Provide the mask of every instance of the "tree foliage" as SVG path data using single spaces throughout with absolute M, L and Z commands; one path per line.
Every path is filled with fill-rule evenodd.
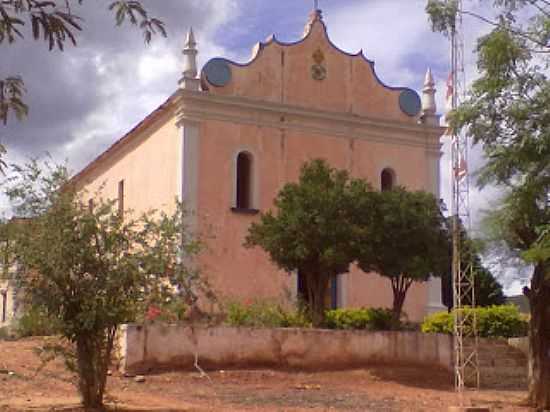
M 305 276 L 310 307 L 314 325 L 318 326 L 324 322 L 325 296 L 330 280 L 339 274 L 347 272 L 351 263 L 355 260 L 361 229 L 355 224 L 361 214 L 367 215 L 373 206 L 372 192 L 367 183 L 359 179 L 352 179 L 346 171 L 340 171 L 330 167 L 325 160 L 313 160 L 302 167 L 299 182 L 286 184 L 276 197 L 275 204 L 276 212 L 269 211 L 261 215 L 260 222 L 251 224 L 246 241 L 246 247 L 261 246 L 280 268 L 288 272 L 299 271 L 300 275 Z
M 153 211 L 135 219 L 129 212 L 122 219 L 114 201 L 98 199 L 93 208 L 84 207 L 79 196 L 66 178 L 68 173 L 64 167 L 54 166 L 46 171 L 35 161 L 17 169 L 19 173 L 11 180 L 7 191 L 11 199 L 15 201 L 15 209 L 24 212 L 27 219 L 19 224 L 15 238 L 17 262 L 23 269 L 17 280 L 24 293 L 26 304 L 55 320 L 60 334 L 76 351 L 67 358 L 78 374 L 78 385 L 85 407 L 101 407 L 117 329 L 120 324 L 133 321 L 151 305 L 171 299 L 184 299 L 185 303 L 194 304 L 202 287 L 197 271 L 188 262 L 200 249 L 201 243 L 189 236 L 184 223 L 185 213 L 180 204 L 173 215 Z
M 550 65 L 550 3 L 545 0 L 496 0 L 483 2 L 493 6 L 492 12 L 497 18 L 489 18 L 464 9 L 460 12 L 491 25 L 491 31 L 478 39 L 476 51 L 479 77 L 473 82 L 467 99 L 451 117 L 451 126 L 456 129 L 465 128 L 475 143 L 482 144 L 486 160 L 479 177 L 479 185 L 496 184 L 506 193 L 500 205 L 493 213 L 494 227 L 498 229 L 500 240 L 504 240 L 509 248 L 533 263 L 533 274 L 530 287 L 525 289 L 531 308 L 530 347 L 530 402 L 537 408 L 550 409 L 550 331 L 547 326 L 550 322 L 550 266 L 547 229 L 550 219 L 550 83 L 548 76 Z M 443 0 L 431 0 L 428 9 L 434 28 L 446 34 L 452 33 L 452 27 L 443 19 L 441 10 L 451 2 Z
M 550 224 L 549 224 L 539 227 L 539 237 L 533 246 L 526 253 L 525 251 L 524 257 L 527 261 L 532 262 L 546 261 L 550 260 Z
M 449 237 L 439 201 L 431 194 L 422 191 L 410 192 L 401 187 L 390 191 L 384 191 L 376 194 L 376 204 L 374 208 L 375 219 L 371 219 L 369 233 L 362 239 L 358 261 L 359 267 L 366 272 L 376 272 L 390 280 L 393 293 L 393 304 L 394 322 L 399 321 L 407 293 L 414 282 L 426 282 L 433 276 L 440 276 L 449 267 L 448 250 L 448 241 Z
M 17 76 L 13 77 L 9 77 L 0 81 L 0 121 L 5 125 L 7 124 L 9 112 L 14 114 L 19 121 L 28 114 L 28 108 L 23 101 L 22 97 L 25 91 L 23 81 L 20 77 Z
M 85 0 L 3 0 L 0 4 L 0 44 L 5 43 L 11 44 L 25 37 L 25 31 L 29 30 L 33 39 L 39 41 L 45 41 L 50 50 L 57 49 L 64 50 L 66 43 L 77 45 L 77 33 L 81 31 L 84 19 L 75 13 L 75 9 L 82 5 Z M 156 18 L 150 16 L 139 0 L 117 0 L 110 3 L 108 9 L 114 13 L 116 24 L 120 26 L 127 21 L 142 30 L 145 42 L 149 42 L 154 34 L 158 33 L 166 37 L 166 32 L 163 22 Z
M 499 283 L 490 270 L 479 264 L 478 266 L 474 267 L 475 273 L 475 280 L 476 294 L 475 298 L 476 302 L 476 306 L 483 307 L 503 305 L 507 302 L 503 290 L 502 285 Z
M 496 305 L 503 305 L 506 301 L 502 286 L 488 268 L 483 265 L 481 256 L 482 248 L 481 242 L 470 238 L 466 230 L 461 223 L 460 227 L 461 251 L 461 267 L 465 268 L 471 265 L 475 282 L 475 306 L 480 307 L 486 307 Z M 454 307 L 453 296 L 452 259 L 452 240 L 448 240 L 449 250 L 448 252 L 449 262 L 447 269 L 442 275 L 443 296 L 443 303 L 450 309 Z M 452 218 L 447 219 L 448 231 L 451 235 Z M 467 300 L 462 302 L 465 305 L 472 306 L 472 302 Z
M 321 325 L 324 319 L 325 297 L 329 281 L 339 274 L 348 272 L 351 263 L 357 262 L 364 272 L 376 272 L 390 279 L 394 295 L 394 315 L 398 321 L 408 291 L 413 283 L 425 281 L 431 276 L 439 276 L 447 261 L 448 237 L 438 201 L 430 194 L 423 192 L 408 192 L 402 188 L 387 192 L 375 192 L 364 179 L 350 178 L 347 172 L 331 168 L 324 160 L 314 160 L 303 165 L 299 181 L 285 185 L 275 200 L 276 213 L 269 211 L 261 216 L 260 222 L 251 225 L 246 242 L 247 247 L 261 246 L 278 266 L 288 272 L 297 271 L 304 276 L 315 327 Z

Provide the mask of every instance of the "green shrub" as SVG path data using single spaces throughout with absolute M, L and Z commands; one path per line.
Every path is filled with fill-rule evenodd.
M 520 313 L 516 306 L 512 305 L 503 305 L 478 308 L 465 308 L 464 310 L 468 313 L 475 311 L 477 318 L 478 333 L 480 337 L 501 338 L 505 338 L 526 336 L 528 332 L 528 322 Z M 423 323 L 421 329 L 425 333 L 439 333 L 452 334 L 454 321 L 453 314 L 445 312 L 440 312 L 427 317 Z
M 313 327 L 304 309 L 294 310 L 289 310 L 275 303 L 262 301 L 254 301 L 248 304 L 233 302 L 227 305 L 226 316 L 226 323 L 232 326 L 245 327 L 287 328 L 291 327 L 308 328 Z M 394 329 L 392 321 L 392 310 L 377 308 L 360 308 L 358 309 L 343 309 L 327 310 L 326 315 L 326 321 L 325 326 L 330 329 L 361 330 L 389 330 Z
M 311 323 L 304 311 L 298 310 L 287 310 L 280 305 L 269 302 L 261 301 L 255 301 L 249 304 L 234 302 L 228 304 L 226 321 L 230 326 L 253 327 L 311 327 Z
M 446 312 L 438 312 L 431 315 L 427 316 L 421 326 L 421 331 L 424 333 L 432 333 L 453 334 L 454 329 L 454 325 L 453 314 Z
M 502 306 L 493 306 L 478 309 L 478 329 L 480 332 L 480 336 L 487 337 L 506 337 L 504 338 L 527 336 L 529 326 L 528 322 L 520 313 L 517 307 L 513 305 L 504 305 Z
M 27 309 L 18 320 L 15 330 L 17 336 L 21 337 L 40 336 L 49 336 L 56 335 L 59 330 L 58 322 L 50 317 L 45 313 L 35 308 Z
M 393 330 L 392 313 L 389 309 L 375 308 L 360 308 L 358 309 L 338 309 L 326 311 L 326 326 L 331 329 L 343 329 L 348 330 L 355 329 L 378 330 Z

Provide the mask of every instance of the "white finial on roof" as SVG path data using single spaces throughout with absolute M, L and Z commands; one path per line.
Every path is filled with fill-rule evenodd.
M 187 48 L 191 48 L 192 49 L 196 48 L 197 43 L 196 42 L 194 32 L 192 27 L 190 27 L 189 31 L 188 31 L 185 45 Z
M 427 124 L 435 125 L 439 125 L 439 118 L 436 114 L 437 110 L 435 96 L 436 91 L 435 87 L 435 83 L 431 69 L 432 68 L 428 68 L 425 77 L 422 93 L 422 114 L 423 122 Z
M 199 90 L 199 79 L 197 79 L 198 72 L 197 67 L 197 56 L 198 52 L 196 47 L 197 45 L 192 27 L 187 34 L 183 51 L 182 52 L 184 56 L 183 61 L 183 68 L 182 77 L 179 82 L 181 88 L 191 90 Z

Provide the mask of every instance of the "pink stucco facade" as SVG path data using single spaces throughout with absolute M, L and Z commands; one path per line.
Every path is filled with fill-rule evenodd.
M 378 80 L 372 64 L 362 54 L 349 55 L 336 48 L 330 41 L 320 15 L 313 15 L 302 40 L 294 44 L 282 44 L 273 39 L 256 47 L 255 58 L 245 66 L 220 59 L 212 72 L 202 72 L 202 90 L 181 87 L 165 104 L 74 178 L 81 189 L 92 195 L 103 185 L 102 196 L 117 198 L 118 182 L 124 179 L 125 207 L 140 211 L 154 208 L 173 207 L 173 199 L 179 197 L 195 212 L 189 224 L 208 241 L 208 248 L 198 259 L 203 271 L 222 298 L 231 299 L 269 298 L 286 299 L 296 295 L 296 275 L 280 272 L 261 249 L 245 249 L 242 245 L 249 226 L 259 216 L 250 211 L 236 210 L 236 165 L 238 153 L 245 151 L 252 156 L 251 209 L 266 211 L 272 207 L 274 198 L 285 183 L 296 180 L 303 162 L 322 157 L 335 167 L 346 169 L 354 176 L 365 178 L 379 188 L 381 171 L 390 167 L 398 184 L 413 189 L 423 189 L 439 195 L 440 128 L 421 119 L 420 113 L 411 115 L 404 112 L 399 100 L 405 89 L 387 87 Z M 375 274 L 366 274 L 354 268 L 348 273 L 338 280 L 338 303 L 342 306 L 391 306 L 391 289 L 388 281 Z M 407 299 L 405 310 L 411 320 L 420 320 L 438 301 L 437 284 L 414 285 Z M 220 69 L 225 71 L 219 80 L 216 76 Z

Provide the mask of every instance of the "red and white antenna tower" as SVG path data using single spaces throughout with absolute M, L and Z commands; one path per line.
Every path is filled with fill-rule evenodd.
M 454 320 L 455 384 L 457 392 L 462 394 L 466 385 L 479 388 L 480 375 L 478 353 L 477 319 L 473 311 L 464 312 L 466 306 L 475 306 L 475 278 L 471 261 L 471 254 L 463 249 L 463 230 L 471 234 L 471 221 L 469 191 L 470 186 L 468 163 L 469 139 L 466 132 L 452 129 L 452 191 L 453 237 L 453 251 L 452 272 L 453 276 Z M 465 97 L 466 93 L 466 79 L 464 65 L 464 36 L 462 16 L 463 2 L 459 0 L 454 29 L 451 34 L 451 73 L 452 111 L 456 110 Z

